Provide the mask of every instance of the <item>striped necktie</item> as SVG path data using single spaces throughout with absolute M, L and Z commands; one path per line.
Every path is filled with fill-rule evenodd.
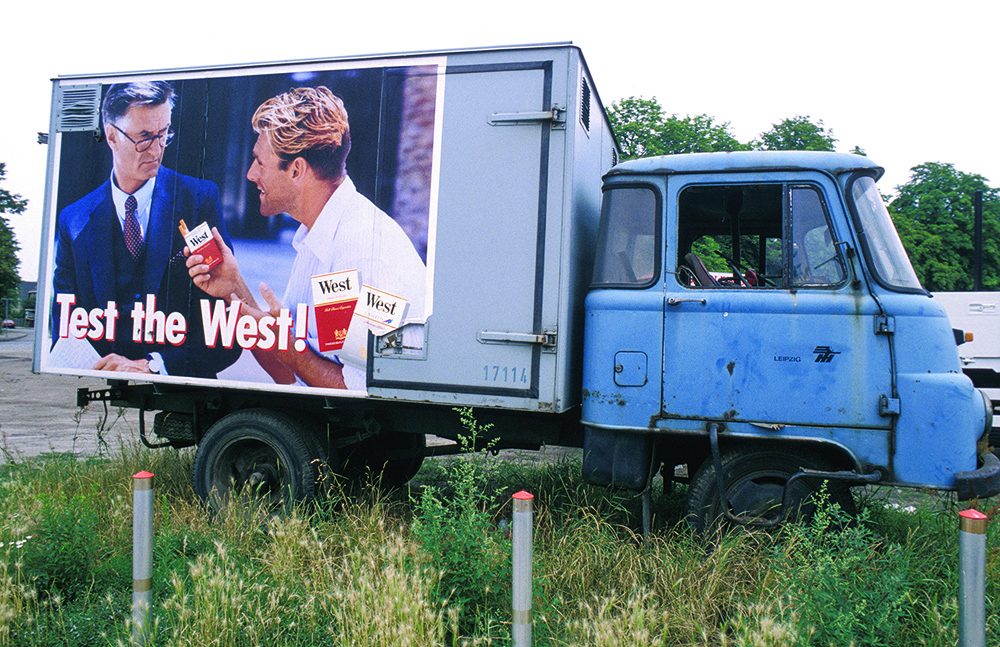
M 133 259 L 137 259 L 141 251 L 143 243 L 142 233 L 136 217 L 137 201 L 134 196 L 129 195 L 125 202 L 126 220 L 125 218 L 124 235 L 126 245 Z

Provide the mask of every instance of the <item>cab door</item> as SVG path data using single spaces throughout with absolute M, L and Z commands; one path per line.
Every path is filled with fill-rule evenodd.
M 661 187 L 654 183 L 616 183 L 611 181 L 604 192 L 593 283 L 585 301 L 583 385 L 582 419 L 590 429 L 617 430 L 647 430 L 659 413 L 663 347 L 662 197 Z M 644 478 L 648 463 L 640 461 L 639 469 Z
M 878 333 L 878 305 L 854 278 L 854 270 L 844 252 L 844 220 L 830 217 L 843 209 L 836 186 L 820 173 L 813 176 L 772 174 L 764 182 L 753 179 L 722 182 L 710 176 L 672 176 L 666 195 L 674 253 L 668 256 L 679 272 L 666 277 L 665 290 L 662 397 L 662 425 L 683 427 L 709 420 L 753 425 L 776 430 L 787 426 L 889 429 L 891 421 L 885 405 L 892 396 L 889 338 Z

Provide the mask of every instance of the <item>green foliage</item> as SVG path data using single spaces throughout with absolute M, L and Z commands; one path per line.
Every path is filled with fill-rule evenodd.
M 793 610 L 802 633 L 810 636 L 809 645 L 864 645 L 874 647 L 894 645 L 905 615 L 908 567 L 906 554 L 900 547 L 880 540 L 868 526 L 869 520 L 865 512 L 853 520 L 837 506 L 828 505 L 828 496 L 824 491 L 811 524 L 793 525 L 788 528 L 789 539 L 780 549 L 776 560 L 788 581 L 789 619 Z
M 701 152 L 746 150 L 746 146 L 742 144 L 730 133 L 730 123 L 718 123 L 709 115 L 681 116 L 675 114 L 667 116 L 657 100 L 632 97 L 614 103 L 608 111 L 609 120 L 621 146 L 624 160 L 648 156 Z
M 809 116 L 795 116 L 781 121 L 773 125 L 770 130 L 762 134 L 753 143 L 753 148 L 760 150 L 795 150 L 834 151 L 837 139 L 833 137 L 832 131 L 825 128 L 822 119 L 814 123 Z
M 713 117 L 704 114 L 700 115 L 682 117 L 675 114 L 664 119 L 660 134 L 660 143 L 664 154 L 674 154 L 704 152 L 737 151 L 747 149 L 746 145 L 742 144 L 731 134 L 729 122 L 717 123 Z
M 24 559 L 27 571 L 36 579 L 39 590 L 52 594 L 60 593 L 67 600 L 71 600 L 90 586 L 98 550 L 93 541 L 98 525 L 98 520 L 89 502 L 79 495 L 68 497 L 60 492 L 52 496 L 44 496 L 31 541 L 26 543 Z
M 973 202 L 976 190 L 983 190 L 983 287 L 987 290 L 1000 290 L 1000 191 L 989 187 L 982 176 L 959 171 L 950 163 L 926 163 L 912 168 L 910 180 L 896 188 L 897 196 L 889 205 L 889 211 L 916 272 L 924 287 L 931 291 L 969 290 L 973 288 L 974 217 Z
M 734 531 L 706 550 L 683 523 L 685 486 L 657 489 L 653 499 L 653 531 L 647 539 L 636 536 L 641 502 L 633 495 L 583 483 L 578 452 L 563 460 L 530 452 L 488 461 L 481 451 L 460 459 L 428 459 L 409 498 L 368 490 L 297 508 L 283 518 L 235 505 L 210 516 L 185 481 L 191 465 L 187 453 L 129 447 L 105 460 L 40 460 L 0 465 L 0 645 L 126 645 L 130 635 L 131 475 L 143 468 L 156 473 L 153 645 L 173 647 L 215 644 L 237 647 L 271 644 L 307 647 L 351 645 L 469 646 L 510 642 L 509 546 L 495 520 L 510 521 L 509 493 L 526 488 L 535 495 L 533 634 L 538 645 L 675 645 L 821 647 L 836 645 L 950 646 L 958 643 L 956 504 L 946 495 L 913 493 L 921 503 L 915 512 L 868 498 L 858 520 L 847 524 L 836 509 L 820 508 L 811 527 L 787 526 L 782 532 Z M 987 644 L 1000 644 L 1000 525 L 993 521 L 987 530 Z M 80 563 L 39 564 L 57 536 L 63 536 Z M 465 411 L 467 449 L 488 432 Z M 444 583 L 448 568 L 464 577 L 464 584 Z M 420 483 L 440 482 L 424 502 Z
M 984 191 L 982 286 L 986 290 L 1000 290 L 1000 191 L 989 187 L 982 176 L 964 173 L 945 163 L 925 163 L 911 169 L 911 180 L 896 188 L 898 194 L 888 206 L 894 222 L 916 272 L 924 287 L 931 291 L 957 291 L 973 289 L 974 236 L 973 197 L 977 189 Z M 608 112 L 609 119 L 618 139 L 624 159 L 680 153 L 747 150 L 801 150 L 834 151 L 838 141 L 822 121 L 799 115 L 781 120 L 748 144 L 741 143 L 731 134 L 729 122 L 720 123 L 708 115 L 687 116 L 667 115 L 657 99 L 630 97 L 613 103 Z M 694 251 L 701 256 L 711 271 L 728 271 L 728 265 L 715 253 L 728 251 L 713 240 L 697 241 Z M 863 147 L 853 146 L 852 153 L 866 155 Z
M 623 159 L 631 159 L 660 154 L 660 149 L 657 142 L 658 130 L 663 118 L 663 110 L 656 99 L 647 99 L 632 97 L 613 103 L 608 110 L 608 117 L 613 131 L 616 135 L 622 152 Z
M 488 616 L 487 610 L 498 602 L 498 596 L 509 590 L 511 544 L 493 523 L 488 507 L 492 497 L 485 491 L 489 467 L 486 462 L 486 453 L 496 444 L 494 439 L 482 450 L 476 450 L 478 439 L 489 432 L 491 425 L 480 425 L 469 408 L 456 409 L 467 434 L 459 437 L 459 441 L 467 456 L 450 462 L 446 468 L 446 479 L 454 489 L 454 495 L 448 500 L 436 486 L 425 487 L 417 504 L 412 531 L 430 556 L 432 565 L 441 572 L 441 583 L 447 597 L 466 612 L 460 630 L 467 635 L 475 629 L 476 617 Z
M 3 214 L 21 214 L 25 209 L 28 203 L 20 195 L 11 193 L 5 189 L 0 188 L 0 297 L 15 297 L 20 284 L 20 277 L 18 272 L 19 260 L 15 253 L 20 249 L 8 220 Z M 4 163 L 0 162 L 0 182 L 4 181 L 6 174 L 6 168 Z
M 692 116 L 667 115 L 657 99 L 631 97 L 612 103 L 608 111 L 609 120 L 618 140 L 624 160 L 648 156 L 703 152 L 753 150 L 804 150 L 833 151 L 838 141 L 820 119 L 814 123 L 809 116 L 795 116 L 775 123 L 771 129 L 749 143 L 742 143 L 732 134 L 730 122 L 719 122 L 713 117 L 705 114 Z M 851 152 L 864 155 L 864 150 L 856 146 Z

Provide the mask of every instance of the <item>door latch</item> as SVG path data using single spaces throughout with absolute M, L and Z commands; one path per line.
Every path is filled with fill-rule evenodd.
M 493 113 L 487 122 L 492 126 L 503 126 L 536 123 L 550 121 L 553 129 L 564 129 L 566 124 L 565 116 L 566 112 L 565 106 L 554 104 L 550 110 L 506 113 Z

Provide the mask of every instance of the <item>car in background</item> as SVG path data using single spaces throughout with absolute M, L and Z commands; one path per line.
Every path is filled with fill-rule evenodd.
M 4 319 L 0 325 L 3 329 L 10 328 L 12 329 L 15 328 L 15 322 L 11 319 Z

